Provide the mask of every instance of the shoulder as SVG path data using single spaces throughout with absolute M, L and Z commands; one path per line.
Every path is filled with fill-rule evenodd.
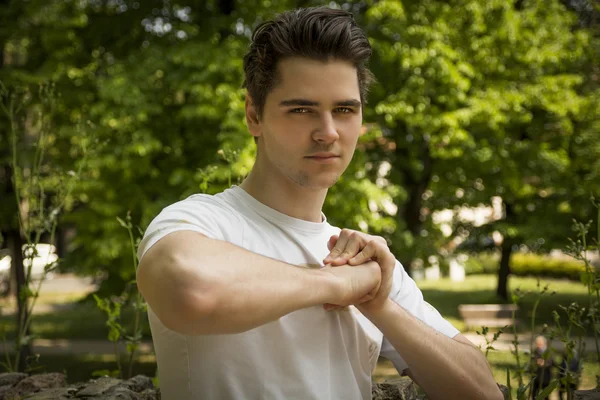
M 149 248 L 159 240 L 171 233 L 184 230 L 197 232 L 213 239 L 224 240 L 233 243 L 241 242 L 243 235 L 243 225 L 241 217 L 234 207 L 220 195 L 194 194 L 183 200 L 174 203 L 164 208 L 152 221 L 147 228 L 138 249 L 138 254 L 140 258 Z

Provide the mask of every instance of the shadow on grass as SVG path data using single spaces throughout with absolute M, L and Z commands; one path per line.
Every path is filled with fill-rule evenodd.
M 60 339 L 64 338 L 75 339 L 107 339 L 108 335 L 108 329 L 106 325 L 106 315 L 93 304 L 87 303 L 76 303 L 68 308 L 62 307 L 51 313 L 40 314 L 33 317 L 31 327 L 32 332 L 41 338 L 48 339 Z M 0 317 L 0 325 L 5 327 L 7 340 L 14 339 L 15 328 L 16 324 L 16 317 L 12 315 L 4 315 Z M 134 313 L 130 309 L 123 312 L 121 322 L 130 334 L 133 330 L 134 318 Z M 142 312 L 143 339 L 151 339 L 150 331 L 146 314 Z

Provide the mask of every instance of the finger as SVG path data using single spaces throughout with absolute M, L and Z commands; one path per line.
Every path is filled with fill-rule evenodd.
M 349 240 L 350 232 L 346 230 L 342 230 L 338 238 L 336 243 L 332 249 L 329 255 L 324 259 L 324 263 L 329 263 L 338 256 L 342 253 L 346 246 L 347 241 Z
M 362 250 L 353 257 L 349 259 L 348 263 L 351 265 L 359 265 L 368 261 L 372 259 L 377 259 L 377 254 L 379 250 L 375 241 L 370 241 Z
M 328 242 L 328 249 L 331 251 L 337 242 L 339 237 L 338 235 L 335 235 L 331 236 Z
M 357 304 L 361 304 L 372 300 L 375 298 L 375 294 L 370 293 L 364 296 L 355 303 Z
M 349 259 L 355 256 L 360 251 L 364 244 L 364 241 L 358 233 L 352 233 L 346 243 L 345 247 L 339 255 L 331 261 L 336 265 L 343 265 L 347 263 Z

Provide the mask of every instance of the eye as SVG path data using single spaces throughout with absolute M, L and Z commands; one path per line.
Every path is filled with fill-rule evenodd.
M 288 111 L 291 113 L 296 113 L 300 114 L 309 113 L 310 111 L 310 109 L 306 108 L 295 108 Z
M 340 107 L 336 108 L 336 110 L 338 113 L 346 114 L 349 113 L 353 113 L 354 111 L 353 109 L 346 107 Z

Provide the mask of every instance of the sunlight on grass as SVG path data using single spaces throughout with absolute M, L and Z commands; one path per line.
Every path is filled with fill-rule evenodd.
M 456 282 L 452 281 L 448 278 L 443 278 L 439 280 L 429 280 L 417 281 L 417 285 L 423 290 L 439 290 L 457 292 L 489 291 L 492 296 L 495 296 L 497 285 L 497 275 L 473 275 L 466 277 L 465 281 L 461 282 Z M 540 285 L 549 284 L 549 291 L 554 290 L 563 294 L 570 294 L 587 295 L 587 288 L 579 282 L 558 279 L 540 278 Z M 511 276 L 509 279 L 509 291 L 518 288 L 522 290 L 536 290 L 537 286 L 537 278 L 531 277 L 521 277 Z
M 458 310 L 459 304 L 476 304 L 503 303 L 496 297 L 497 275 L 475 275 L 466 277 L 464 282 L 455 282 L 445 278 L 435 281 L 418 281 L 417 284 L 423 292 L 425 300 L 433 306 L 447 319 L 461 331 L 465 328 Z M 556 292 L 552 295 L 548 294 L 543 297 L 536 314 L 536 330 L 541 328 L 544 323 L 552 327 L 554 323 L 552 314 L 554 310 L 560 311 L 560 305 L 568 305 L 575 301 L 581 304 L 588 304 L 587 288 L 580 283 L 565 280 L 549 279 L 540 279 L 540 287 L 549 284 L 549 292 Z M 530 327 L 535 294 L 538 290 L 536 278 L 526 277 L 509 277 L 509 291 L 518 288 L 524 292 L 531 291 L 532 293 L 523 298 L 517 318 L 524 330 Z

